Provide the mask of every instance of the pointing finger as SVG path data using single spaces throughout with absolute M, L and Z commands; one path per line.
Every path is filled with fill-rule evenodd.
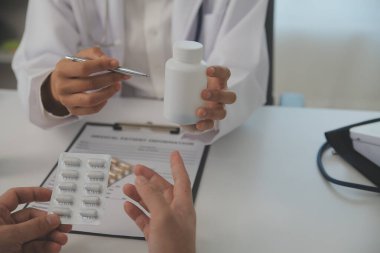
M 178 151 L 174 151 L 171 155 L 171 168 L 174 181 L 174 198 L 178 198 L 178 200 L 181 200 L 192 203 L 191 183 L 187 172 L 182 158 L 179 152 Z

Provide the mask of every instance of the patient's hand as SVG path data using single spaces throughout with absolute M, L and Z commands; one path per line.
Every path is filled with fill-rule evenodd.
M 12 188 L 0 196 L 0 252 L 15 253 L 27 252 L 50 253 L 55 253 L 60 251 L 62 246 L 67 242 L 67 235 L 65 234 L 71 230 L 71 225 L 60 225 L 60 218 L 55 214 L 47 214 L 46 212 L 32 208 L 27 208 L 13 212 L 19 204 L 22 204 L 36 201 L 40 202 L 50 200 L 51 194 L 51 190 L 45 188 L 35 187 L 22 187 L 18 188 Z
M 124 206 L 125 211 L 134 220 L 138 227 L 142 230 L 147 241 L 150 253 L 195 253 L 195 240 L 196 218 L 192 200 L 191 184 L 179 152 L 173 152 L 171 155 L 171 168 L 174 181 L 174 185 L 172 185 L 154 171 L 144 166 L 136 166 L 135 170 L 136 180 L 135 185 L 128 184 L 124 186 L 124 193 L 132 199 L 141 204 L 150 215 L 150 217 L 147 215 L 134 204 L 127 201 Z

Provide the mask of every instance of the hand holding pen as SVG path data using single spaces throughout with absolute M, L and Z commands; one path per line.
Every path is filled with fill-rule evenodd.
M 86 115 L 98 112 L 104 107 L 108 99 L 121 89 L 121 81 L 129 79 L 132 75 L 143 74 L 136 71 L 127 73 L 124 68 L 120 68 L 118 61 L 105 55 L 99 48 L 95 47 L 80 51 L 76 56 L 75 61 L 71 58 L 70 60 L 65 58 L 59 61 L 51 74 L 45 81 L 41 89 L 41 93 L 43 104 L 46 110 L 57 116 L 74 115 Z

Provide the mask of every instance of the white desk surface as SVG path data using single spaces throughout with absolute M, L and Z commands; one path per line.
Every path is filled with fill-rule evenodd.
M 315 162 L 318 149 L 324 140 L 323 132 L 353 123 L 373 118 L 380 117 L 378 112 L 293 108 L 266 107 L 260 109 L 242 126 L 212 145 L 203 175 L 195 204 L 197 213 L 197 252 L 214 252 L 218 253 L 245 252 L 267 253 L 276 252 L 291 252 L 378 253 L 380 249 L 380 195 L 331 185 L 325 182 L 320 175 Z M 55 163 L 59 153 L 65 150 L 83 123 L 79 122 L 50 130 L 43 130 L 31 124 L 23 112 L 15 91 L 0 90 L 0 193 L 13 186 L 35 186 L 40 184 Z M 147 252 L 146 241 L 69 234 L 69 243 L 63 248 L 62 252 Z M 115 99 L 94 120 L 110 121 L 118 117 L 122 118 L 133 106 L 136 101 Z M 325 164 L 334 168 L 329 172 L 343 179 L 364 183 L 369 182 L 348 166 L 341 165 L 339 157 L 328 156 Z

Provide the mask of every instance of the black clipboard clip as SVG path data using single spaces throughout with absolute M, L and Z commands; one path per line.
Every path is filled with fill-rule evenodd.
M 148 122 L 144 124 L 140 123 L 117 123 L 113 124 L 113 129 L 117 131 L 121 131 L 130 129 L 134 129 L 134 130 L 138 129 L 147 128 L 153 131 L 169 132 L 171 134 L 179 134 L 180 132 L 180 127 L 173 126 L 167 125 L 161 125 L 153 124 L 152 122 Z

